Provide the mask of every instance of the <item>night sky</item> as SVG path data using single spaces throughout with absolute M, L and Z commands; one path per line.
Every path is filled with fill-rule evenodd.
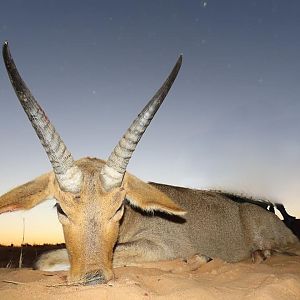
M 300 1 L 269 0 L 245 1 L 236 0 L 178 1 L 147 1 L 143 0 L 129 1 L 10 1 L 2 2 L 0 13 L 0 42 L 8 40 L 12 54 L 22 76 L 75 157 L 94 156 L 106 159 L 129 125 L 165 79 L 179 55 L 183 52 L 183 66 L 168 96 L 138 146 L 128 167 L 128 171 L 144 180 L 204 189 L 222 189 L 284 203 L 290 213 L 300 218 L 300 100 L 300 16 Z M 1 150 L 0 194 L 51 170 L 51 165 L 12 89 L 2 60 L 0 66 L 0 130 Z M 53 207 L 55 201 L 49 201 L 28 212 L 8 213 L 0 216 L 0 243 L 21 243 L 23 218 L 26 224 L 25 243 L 62 241 L 62 230 Z

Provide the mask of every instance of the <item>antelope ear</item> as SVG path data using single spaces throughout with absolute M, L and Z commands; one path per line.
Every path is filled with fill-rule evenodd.
M 35 206 L 45 200 L 50 199 L 53 195 L 53 188 L 54 176 L 52 171 L 39 177 L 29 182 L 19 186 L 13 189 L 0 197 L 0 214 L 5 212 L 9 212 L 19 210 L 26 210 L 31 208 Z
M 165 194 L 159 190 L 149 184 L 144 182 L 131 174 L 125 173 L 124 180 L 124 187 L 126 191 L 126 198 L 132 205 L 141 209 L 149 212 L 158 210 L 169 214 L 178 215 L 183 215 L 187 213 L 176 204 Z

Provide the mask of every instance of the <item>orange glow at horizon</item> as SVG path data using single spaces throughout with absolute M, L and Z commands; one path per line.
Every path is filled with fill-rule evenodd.
M 30 235 L 27 239 L 25 233 L 25 239 L 24 244 L 36 245 L 49 244 L 53 244 L 64 243 L 64 238 L 59 236 L 51 236 L 49 235 L 45 240 L 45 236 L 42 235 L 38 236 Z M 1 238 L 1 245 L 9 245 L 13 244 L 15 246 L 21 246 L 22 234 L 21 232 L 21 239 L 20 236 L 11 236 L 8 232 L 7 235 L 5 233 Z
M 40 244 L 49 243 L 54 244 L 59 243 L 63 243 L 64 239 L 62 227 L 57 218 L 56 211 L 57 210 L 52 208 L 56 201 L 53 200 L 47 201 L 28 211 L 9 213 L 2 214 L 0 220 L 0 245 L 11 245 L 9 244 L 19 245 L 22 243 L 23 229 L 23 218 L 25 222 L 24 244 Z

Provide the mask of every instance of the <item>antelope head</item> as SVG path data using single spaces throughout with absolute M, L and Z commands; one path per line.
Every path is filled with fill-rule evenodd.
M 0 213 L 23 209 L 29 209 L 49 198 L 56 198 L 58 218 L 62 225 L 71 266 L 68 276 L 68 282 L 95 283 L 103 283 L 113 278 L 112 262 L 113 250 L 118 237 L 120 220 L 123 216 L 125 202 L 137 207 L 145 211 L 159 210 L 169 214 L 181 215 L 186 213 L 164 194 L 151 186 L 126 172 L 127 165 L 140 139 L 165 98 L 177 75 L 182 62 L 182 57 L 180 56 L 167 79 L 134 121 L 113 150 L 107 161 L 86 158 L 75 161 L 61 138 L 41 107 L 35 99 L 21 77 L 10 54 L 8 43 L 6 41 L 3 46 L 3 57 L 10 80 L 17 96 L 49 158 L 53 171 L 39 177 L 32 181 L 18 187 L 0 197 Z

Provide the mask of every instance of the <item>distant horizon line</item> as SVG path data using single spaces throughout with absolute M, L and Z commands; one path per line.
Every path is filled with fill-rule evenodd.
M 4 244 L 0 243 L 0 247 L 25 247 L 42 246 L 52 246 L 65 245 L 65 242 L 59 242 L 57 243 L 37 243 L 39 244 L 33 243 L 34 244 L 26 243 L 23 244 L 19 243 Z

